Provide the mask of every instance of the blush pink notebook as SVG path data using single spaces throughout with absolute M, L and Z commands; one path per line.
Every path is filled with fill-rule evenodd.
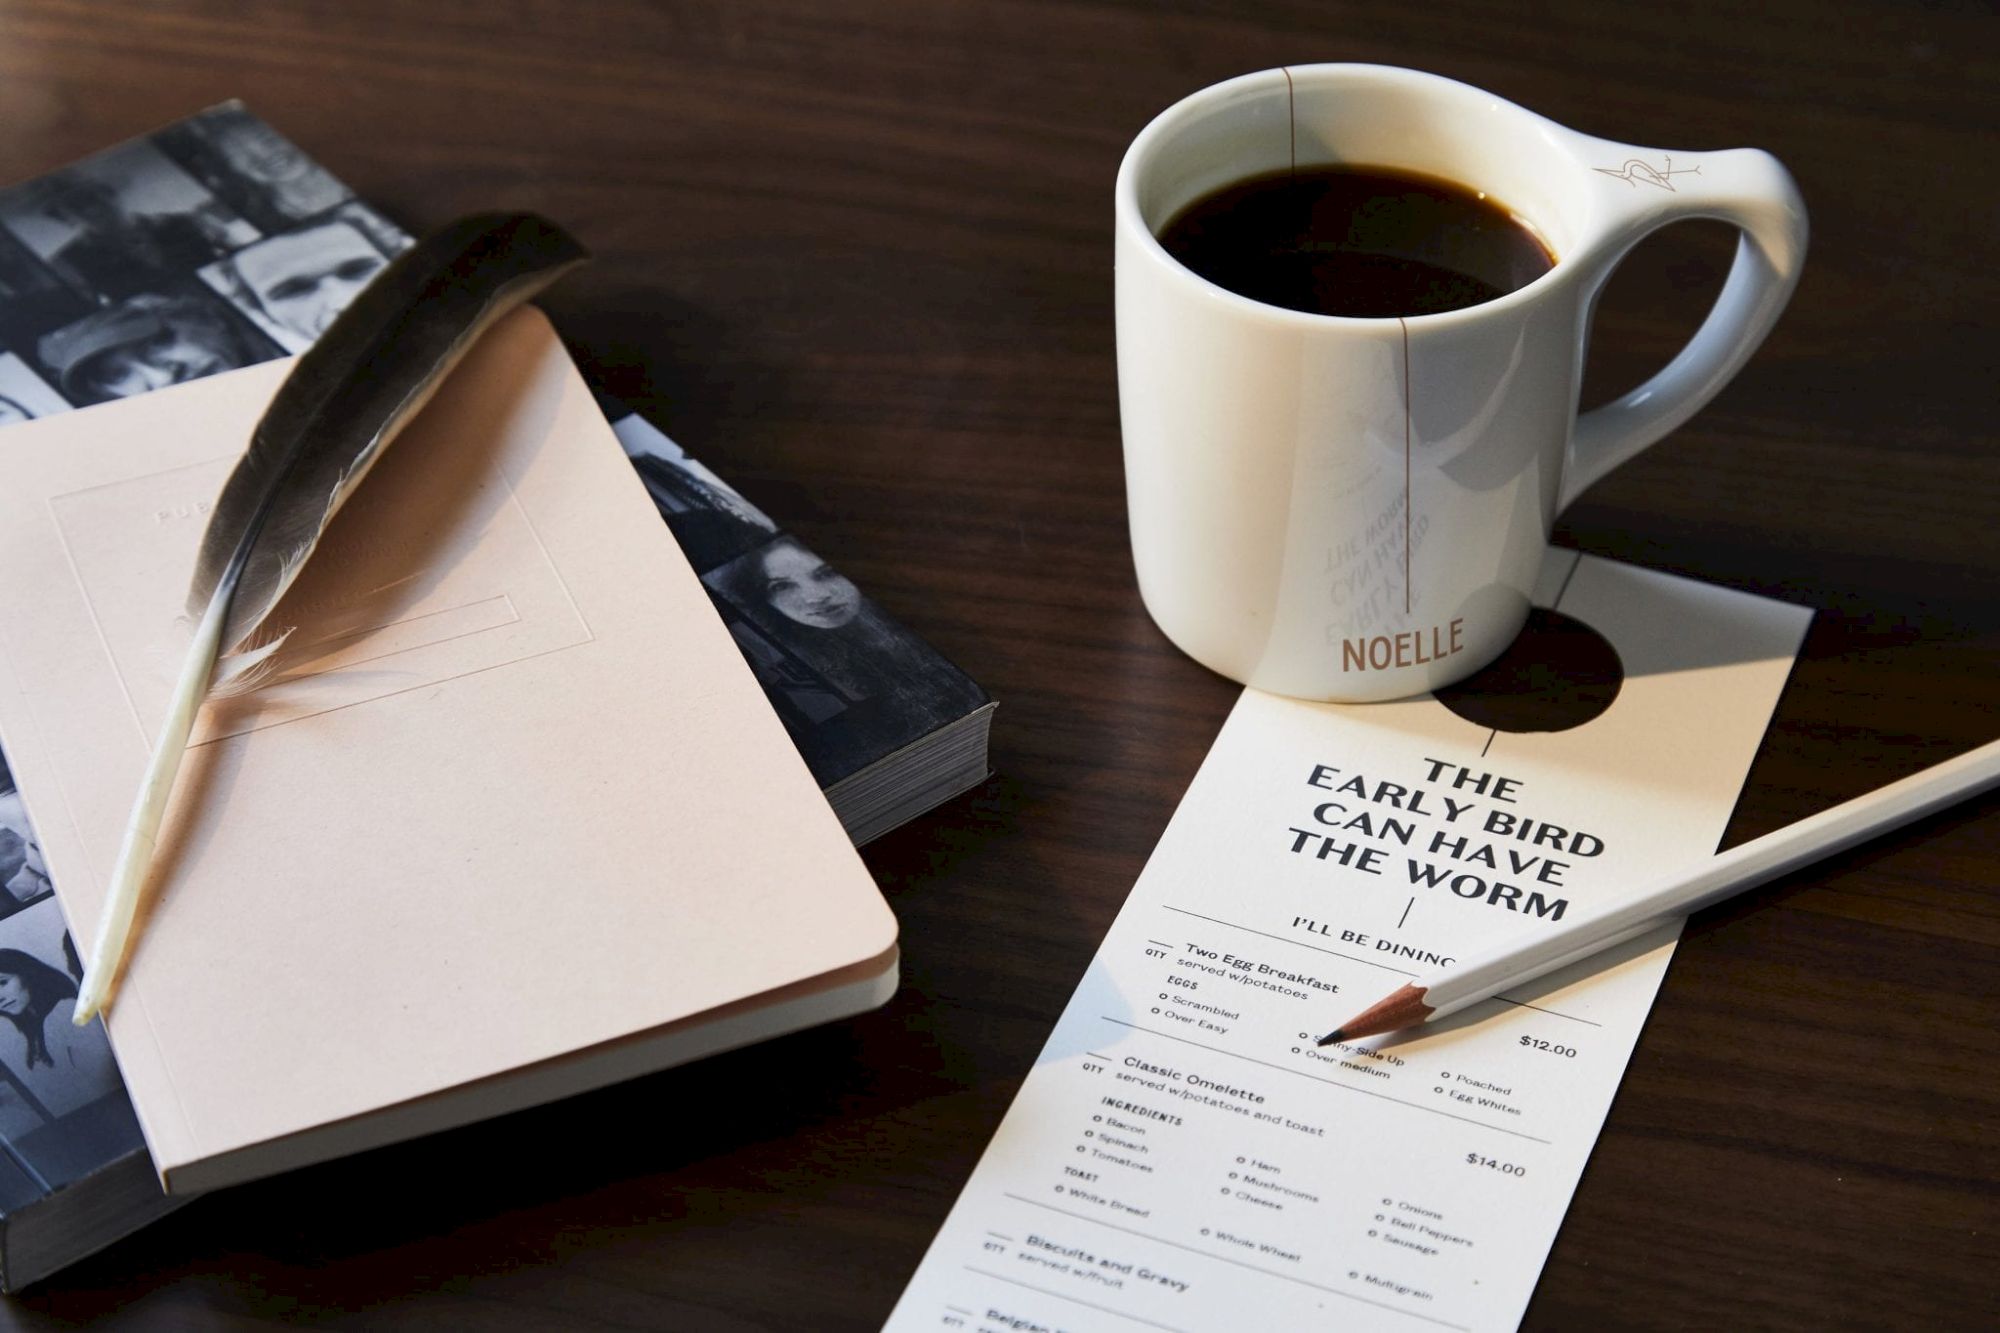
M 491 331 L 350 501 L 277 618 L 298 626 L 280 682 L 205 709 L 179 782 L 138 939 L 108 1019 L 111 1038 L 163 1182 L 176 1194 L 231 1183 L 550 1099 L 880 1004 L 896 985 L 895 922 L 543 317 L 527 309 Z M 0 731 L 74 934 L 87 940 L 187 633 L 181 605 L 209 505 L 290 363 L 281 361 L 10 429 L 0 456 Z

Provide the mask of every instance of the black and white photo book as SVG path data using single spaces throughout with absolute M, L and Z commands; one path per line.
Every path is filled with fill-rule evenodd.
M 78 1027 L 72 1021 L 82 963 L 60 912 L 34 830 L 4 759 L 0 758 L 0 953 L 0 1285 L 12 1291 L 82 1257 L 179 1205 L 161 1192 L 142 1133 L 101 1024 Z
M 0 193 L 0 427 L 135 395 L 302 351 L 412 238 L 242 104 L 230 102 Z M 849 836 L 859 845 L 977 784 L 986 774 L 992 699 L 965 675 L 663 433 L 623 405 L 604 399 L 606 413 L 640 477 Z M 168 1210 L 100 1026 L 76 1029 L 67 1015 L 78 972 L 31 821 L 0 755 L 0 1257 L 0 1287 L 11 1291 L 95 1250 Z
M 987 771 L 987 736 L 994 704 L 979 686 L 922 639 L 889 617 L 851 581 L 785 531 L 645 418 L 615 402 L 603 401 L 614 431 L 836 814 L 858 846 L 982 781 Z

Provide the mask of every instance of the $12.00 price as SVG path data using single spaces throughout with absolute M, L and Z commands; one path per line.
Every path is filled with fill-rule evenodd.
M 1524 1035 L 1519 1038 L 1519 1045 L 1566 1058 L 1575 1058 L 1578 1053 L 1575 1047 L 1552 1043 L 1546 1040 Z
M 1502 1174 L 1518 1177 L 1525 1176 L 1526 1166 L 1501 1162 L 1476 1152 L 1468 1152 L 1465 1159 L 1467 1164 L 1486 1167 Z

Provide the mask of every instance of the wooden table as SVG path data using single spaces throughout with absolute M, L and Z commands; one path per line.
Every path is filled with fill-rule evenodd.
M 1066 2 L 759 4 L 571 0 L 269 5 L 12 0 L 0 5 L 0 178 L 18 179 L 237 94 L 414 229 L 481 207 L 534 207 L 566 221 L 600 256 L 547 303 L 581 358 L 977 676 L 1001 700 L 991 781 L 866 853 L 905 927 L 906 985 L 885 1011 L 547 1108 L 210 1197 L 4 1307 L 9 1325 L 604 1328 L 867 1330 L 883 1320 L 1007 1104 L 1237 692 L 1167 646 L 1138 603 L 1125 541 L 1110 294 L 1110 184 L 1124 144 L 1160 107 L 1218 78 L 1288 62 L 1341 59 L 1413 65 L 1476 83 L 1574 126 L 1629 142 L 1770 148 L 1793 168 L 1813 209 L 1814 247 L 1798 297 L 1760 356 L 1692 425 L 1591 491 L 1558 526 L 1565 544 L 1815 606 L 1820 613 L 1729 832 L 1736 842 L 2000 734 L 2000 462 L 1995 453 L 1995 141 L 2000 25 L 1971 6 L 1776 3 L 1685 6 Z M 1992 1326 L 2000 1260 L 2000 1038 L 1994 1033 L 2000 812 L 1990 797 L 1693 922 L 1526 1317 L 1530 1328 Z M 1632 385 L 1682 342 L 1721 279 L 1730 236 L 1692 224 L 1646 245 L 1606 296 L 1592 350 L 1590 400 Z M 1776 1016 L 1744 1021 L 1746 990 Z

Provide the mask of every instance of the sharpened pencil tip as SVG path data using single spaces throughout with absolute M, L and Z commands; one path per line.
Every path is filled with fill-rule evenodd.
M 1318 1039 L 1316 1045 L 1322 1048 L 1343 1039 L 1345 1034 L 1343 1030 L 1337 1028 Z

